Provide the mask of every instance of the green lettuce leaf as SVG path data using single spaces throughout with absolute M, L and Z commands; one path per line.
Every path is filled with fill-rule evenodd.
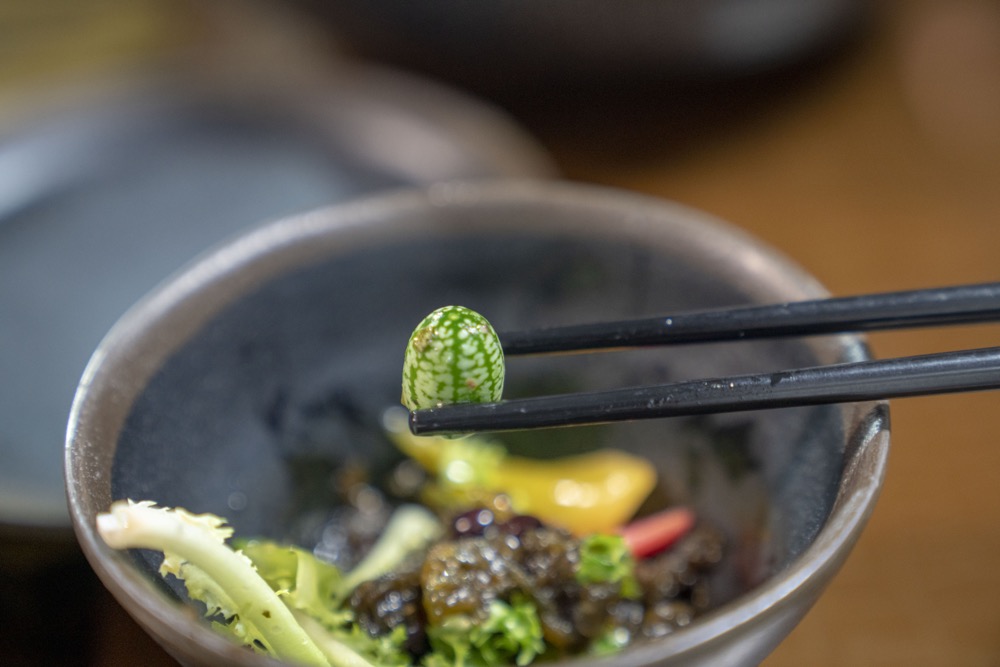
M 195 515 L 185 510 L 160 507 L 151 502 L 118 501 L 97 517 L 97 529 L 102 538 L 110 547 L 118 549 L 142 548 L 160 551 L 165 555 L 160 571 L 163 576 L 172 575 L 184 580 L 192 597 L 202 601 L 210 613 L 222 619 L 216 625 L 242 641 L 282 660 L 307 665 L 328 666 L 329 661 L 296 621 L 291 611 L 258 573 L 246 556 L 231 549 L 225 542 L 233 533 L 222 518 L 208 514 Z

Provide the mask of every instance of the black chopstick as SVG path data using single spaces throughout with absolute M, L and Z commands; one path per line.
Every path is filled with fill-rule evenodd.
M 1000 347 L 833 365 L 589 393 L 568 394 L 511 400 L 488 404 L 463 404 L 415 411 L 410 414 L 410 429 L 415 434 L 518 430 L 703 414 L 862 401 L 1000 388 Z
M 885 293 L 766 305 L 680 313 L 658 317 L 626 321 L 585 324 L 498 334 L 506 356 L 516 355 L 749 339 L 757 338 L 855 332 L 937 325 L 966 324 L 1000 319 L 1000 283 L 982 284 Z

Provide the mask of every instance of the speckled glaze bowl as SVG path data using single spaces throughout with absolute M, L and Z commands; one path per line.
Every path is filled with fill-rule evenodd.
M 262 226 L 204 256 L 129 310 L 98 347 L 77 391 L 68 429 L 66 457 L 67 489 L 75 531 L 93 568 L 126 610 L 177 659 L 187 665 L 264 665 L 272 662 L 216 635 L 155 572 L 155 556 L 109 550 L 95 533 L 95 517 L 115 499 L 130 497 L 227 516 L 238 533 L 308 541 L 335 501 L 329 473 L 348 457 L 360 457 L 377 470 L 397 456 L 379 428 L 385 408 L 398 404 L 403 349 L 420 317 L 441 305 L 459 303 L 483 312 L 500 329 L 644 316 L 680 310 L 820 297 L 824 290 L 796 265 L 727 224 L 679 205 L 616 191 L 566 183 L 506 182 L 444 184 L 423 190 L 389 193 Z M 684 629 L 616 655 L 615 665 L 751 665 L 759 663 L 801 619 L 843 563 L 871 512 L 884 476 L 889 441 L 887 404 L 865 403 L 775 410 L 512 434 L 505 438 L 512 449 L 556 453 L 613 445 L 652 459 L 672 501 L 688 503 L 725 532 L 728 542 L 726 560 L 710 583 L 715 609 Z M 764 371 L 867 358 L 865 342 L 853 336 L 827 336 L 796 340 L 743 342 L 585 355 L 511 359 L 508 368 L 507 397 Z M 574 665 L 607 663 L 580 659 Z

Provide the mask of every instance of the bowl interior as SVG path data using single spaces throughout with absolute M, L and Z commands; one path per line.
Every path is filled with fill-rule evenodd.
M 609 216 L 608 210 L 567 199 L 558 206 L 445 206 L 418 197 L 419 206 L 348 207 L 271 226 L 213 256 L 131 313 L 102 346 L 108 351 L 78 401 L 70 460 L 70 494 L 83 538 L 92 542 L 92 515 L 117 498 L 145 499 L 229 517 L 238 535 L 262 535 L 315 546 L 338 500 L 335 472 L 346 461 L 362 461 L 380 475 L 398 456 L 379 426 L 386 408 L 398 405 L 403 350 L 412 328 L 428 312 L 444 304 L 462 304 L 484 313 L 498 329 L 645 316 L 751 302 L 778 301 L 820 294 L 813 282 L 741 237 L 678 208 L 653 216 Z M 810 545 L 831 512 L 842 480 L 849 425 L 844 408 L 827 406 L 507 434 L 500 438 L 514 450 L 542 457 L 607 446 L 629 449 L 654 461 L 663 481 L 659 503 L 687 503 L 724 530 L 729 542 L 726 564 L 711 583 L 716 602 L 731 602 L 785 568 Z M 853 338 L 704 345 L 584 355 L 509 359 L 506 397 L 616 387 L 807 366 L 863 356 L 864 348 Z M 146 570 L 153 581 L 156 554 L 124 556 L 90 545 L 116 568 Z

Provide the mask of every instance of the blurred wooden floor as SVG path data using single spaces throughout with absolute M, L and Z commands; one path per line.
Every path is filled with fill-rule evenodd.
M 873 29 L 842 54 L 761 94 L 747 96 L 703 123 L 644 117 L 629 118 L 601 144 L 582 147 L 572 128 L 541 124 L 532 127 L 570 178 L 616 186 L 675 200 L 707 210 L 755 234 L 792 257 L 839 295 L 1000 279 L 1000 5 L 990 0 L 902 1 L 882 3 Z M 887 483 L 868 529 L 838 578 L 791 637 L 765 662 L 765 667 L 936 666 L 1000 667 L 1000 394 L 978 394 L 901 400 L 892 404 L 892 449 Z M 990 326 L 873 335 L 874 353 L 883 357 L 1000 344 L 1000 327 Z M 165 664 L 170 663 L 108 600 L 97 603 L 103 617 L 95 664 Z

